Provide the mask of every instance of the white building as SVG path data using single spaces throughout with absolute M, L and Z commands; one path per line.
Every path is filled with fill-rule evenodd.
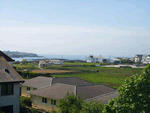
M 51 66 L 51 63 L 48 62 L 43 60 L 40 60 L 39 63 L 39 68 Z
M 108 64 L 109 63 L 120 64 L 121 62 L 121 60 L 116 58 L 111 58 L 113 59 L 107 59 Z
M 104 58 L 100 55 L 98 56 L 89 55 L 87 58 L 87 62 L 94 63 L 102 63 Z
M 150 55 L 143 55 L 141 62 L 141 63 L 146 64 L 150 64 Z
M 143 55 L 141 54 L 136 54 L 135 57 L 135 62 L 137 63 L 141 63 Z
M 24 80 L 13 68 L 3 57 L 0 57 L 0 111 L 2 111 L 4 113 L 19 113 L 20 111 L 20 83 L 23 83 L 24 81 Z
M 61 60 L 57 59 L 59 60 L 55 59 L 54 60 L 52 59 L 48 61 L 50 62 L 48 63 L 57 64 L 61 64 L 62 65 L 64 61 L 62 60 Z

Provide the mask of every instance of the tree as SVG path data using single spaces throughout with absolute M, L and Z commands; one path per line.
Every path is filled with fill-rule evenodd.
M 84 102 L 82 105 L 82 108 L 81 113 L 102 113 L 104 105 L 100 102 L 98 101 L 93 101 L 95 100 L 89 102 L 85 101 Z
M 105 106 L 105 110 L 104 113 L 149 113 L 150 109 L 150 65 L 147 65 L 140 75 L 136 74 L 126 79 L 124 84 L 118 89 L 119 95 L 118 97 L 109 101 L 108 105 Z
M 103 59 L 103 63 L 107 63 L 107 59 Z
M 65 97 L 59 100 L 59 105 L 58 105 L 60 112 L 61 113 L 79 113 L 82 108 L 82 104 L 84 101 L 83 100 L 78 97 L 80 96 L 75 96 L 72 92 L 71 94 L 67 93 Z

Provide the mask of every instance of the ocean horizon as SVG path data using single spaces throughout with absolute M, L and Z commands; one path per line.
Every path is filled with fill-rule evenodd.
M 51 59 L 56 59 L 54 58 L 58 59 L 62 59 L 75 60 L 82 60 L 86 61 L 88 56 L 89 55 L 56 55 L 44 54 L 40 54 L 38 55 L 42 57 L 27 57 L 15 58 L 11 58 L 14 59 L 16 61 L 22 61 L 24 59 L 28 60 L 39 59 L 46 59 L 44 58 Z M 109 56 L 101 56 L 107 59 L 108 57 L 109 59 Z M 111 59 L 112 58 L 116 58 L 116 56 L 110 56 Z

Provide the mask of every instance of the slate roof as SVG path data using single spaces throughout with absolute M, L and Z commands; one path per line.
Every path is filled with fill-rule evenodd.
M 0 57 L 3 56 L 8 62 L 11 61 L 16 61 L 14 60 L 7 55 L 1 51 L 0 52 Z
M 70 85 L 58 83 L 54 84 L 50 86 L 50 85 L 43 88 L 38 89 L 33 91 L 30 91 L 29 94 L 35 95 L 47 98 L 58 100 L 62 98 L 66 95 L 67 92 L 71 93 L 75 93 L 73 94 L 77 93 L 75 92 L 76 86 L 74 85 Z
M 112 92 L 98 96 L 97 96 L 86 100 L 89 101 L 94 101 L 92 100 L 100 101 L 104 104 L 108 104 L 108 102 L 110 99 L 114 99 L 114 98 L 118 97 L 118 93 L 119 92 L 116 91 Z
M 47 77 L 39 76 L 34 78 L 26 80 L 25 81 L 22 85 L 36 88 L 40 88 L 46 86 L 57 83 L 61 83 L 65 84 L 78 86 L 81 85 L 92 85 L 93 83 L 88 82 L 76 77 L 71 77 L 57 78 Z
M 66 77 L 62 78 L 53 78 L 52 84 L 59 83 L 61 83 L 66 84 L 79 86 L 80 85 L 91 85 L 94 83 L 91 83 L 76 77 Z
M 6 60 L 4 57 L 0 57 L 0 83 L 9 82 L 24 82 L 24 80 L 16 71 Z M 10 72 L 6 72 L 5 70 L 6 69 Z
M 101 95 L 112 92 L 116 91 L 116 89 L 114 88 L 112 88 L 106 85 L 102 84 L 96 84 L 94 85 L 82 86 L 78 86 L 77 89 L 77 95 L 80 94 L 81 94 L 80 97 L 84 99 L 87 99 L 95 97 Z
M 80 98 L 85 99 L 83 100 L 91 99 L 89 100 L 94 100 L 95 97 L 99 97 L 95 99 L 106 101 L 107 103 L 110 98 L 115 98 L 117 96 L 116 94 L 114 95 L 110 95 L 115 93 L 113 92 L 116 92 L 116 89 L 110 87 L 105 85 L 99 84 L 101 85 L 96 85 L 80 86 L 70 85 L 66 84 L 58 83 L 55 84 L 54 84 L 50 86 L 50 85 L 43 88 L 38 89 L 33 91 L 30 91 L 29 94 L 30 94 L 38 96 L 47 98 L 54 99 L 58 100 L 64 97 L 65 96 L 67 92 L 72 93 L 75 95 L 76 95 L 80 94 Z M 107 97 L 102 95 L 107 94 L 107 96 Z M 108 95 L 108 93 L 109 93 L 111 94 Z M 107 98 L 108 96 L 109 98 Z
M 47 77 L 39 76 L 34 78 L 26 80 L 25 81 L 22 85 L 36 88 L 40 88 L 46 86 L 51 85 L 52 79 L 51 77 Z

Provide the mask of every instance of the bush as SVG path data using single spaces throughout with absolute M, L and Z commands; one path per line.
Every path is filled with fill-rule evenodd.
M 89 101 L 91 102 L 84 101 L 84 104 L 83 102 L 81 113 L 102 113 L 104 106 L 101 102 L 97 101 Z
M 105 113 L 149 113 L 150 109 L 150 89 L 150 65 L 148 65 L 142 72 L 140 75 L 137 74 L 127 78 L 125 81 L 125 82 L 121 87 L 120 86 L 118 90 L 119 92 L 119 96 L 116 98 L 109 101 L 108 105 L 105 106 Z
M 21 107 L 28 106 L 30 106 L 31 108 L 32 104 L 31 98 L 27 97 L 20 96 L 20 101 Z
M 59 105 L 58 105 L 60 113 L 79 113 L 79 112 L 82 108 L 83 99 L 82 101 L 79 97 L 79 96 L 76 97 L 73 93 L 71 94 L 67 93 L 65 97 L 59 100 Z

